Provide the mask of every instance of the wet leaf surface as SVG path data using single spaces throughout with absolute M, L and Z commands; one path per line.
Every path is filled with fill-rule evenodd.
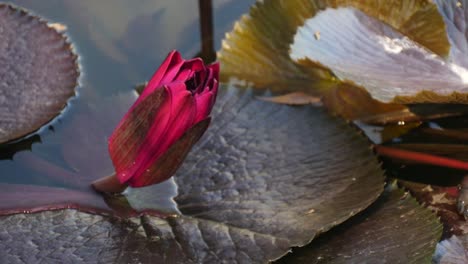
M 249 83 L 259 88 L 272 86 L 276 91 L 301 92 L 323 95 L 325 104 L 332 112 L 348 119 L 359 119 L 385 123 L 386 113 L 397 113 L 405 118 L 414 120 L 420 118 L 399 103 L 446 102 L 467 102 L 467 71 L 458 60 L 453 59 L 454 48 L 449 45 L 456 42 L 461 50 L 467 42 L 464 36 L 465 24 L 465 5 L 457 6 L 455 0 L 445 4 L 443 0 L 434 2 L 424 0 L 360 1 L 349 0 L 279 1 L 270 0 L 259 2 L 251 8 L 250 12 L 239 20 L 232 31 L 227 34 L 218 56 L 224 68 L 224 80 L 235 79 L 242 84 Z M 362 93 L 363 87 L 369 94 Z M 390 114 L 390 118 L 399 118 Z
M 278 229 L 273 233 L 278 236 L 301 238 L 294 242 L 301 246 L 311 238 L 310 234 L 322 232 L 360 210 L 376 198 L 382 189 L 383 178 L 378 165 L 373 158 L 365 139 L 361 138 L 347 124 L 329 117 L 323 112 L 312 107 L 288 107 L 252 99 L 250 92 L 240 92 L 232 88 L 218 100 L 212 125 L 177 173 L 174 179 L 178 186 L 178 195 L 175 199 L 181 212 L 186 215 L 228 223 L 234 226 L 253 229 L 261 233 L 273 227 Z M 246 213 L 254 217 L 248 223 L 244 222 Z M 356 157 L 356 162 L 350 162 L 349 157 Z M 297 128 L 291 133 L 290 127 Z M 363 189 L 366 194 L 362 199 Z
M 275 237 L 251 232 L 219 223 L 192 218 L 170 217 L 165 219 L 148 216 L 123 220 L 119 219 L 87 214 L 71 210 L 51 211 L 28 215 L 15 215 L 2 219 L 1 236 L 3 242 L 0 246 L 0 260 L 4 263 L 26 262 L 24 263 L 51 262 L 72 263 L 77 262 L 98 263 L 218 263 L 222 261 L 252 263 L 264 262 L 272 252 L 286 251 L 288 247 L 287 241 Z M 54 242 L 50 243 L 51 238 Z
M 420 206 L 413 198 L 394 186 L 388 186 L 385 192 L 376 202 L 363 212 L 319 237 L 310 244 L 303 248 L 293 250 L 293 253 L 278 261 L 278 263 L 429 263 L 442 232 L 442 227 L 435 216 L 431 211 Z
M 332 70 L 334 74 L 342 80 L 351 81 L 366 88 L 374 99 L 384 102 L 391 102 L 397 97 L 404 101 L 411 102 L 431 102 L 432 98 L 413 98 L 423 91 L 446 96 L 456 91 L 460 93 L 468 93 L 468 88 L 465 84 L 465 74 L 466 70 L 454 64 L 449 63 L 391 27 L 357 9 L 351 8 L 343 8 L 333 9 L 329 8 L 319 13 L 305 22 L 304 26 L 300 27 L 291 46 L 290 56 L 294 61 L 309 60 L 321 64 Z M 316 40 L 313 36 L 313 32 L 321 32 L 321 40 Z
M 325 113 L 311 106 L 291 107 L 258 100 L 251 92 L 231 88 L 222 90 L 214 110 L 212 124 L 207 132 L 189 154 L 186 160 L 173 179 L 177 185 L 176 208 L 170 209 L 165 204 L 140 203 L 139 208 L 152 209 L 140 217 L 134 216 L 124 220 L 109 216 L 91 215 L 71 210 L 4 216 L 0 218 L 2 241 L 16 241 L 11 243 L 1 243 L 0 254 L 6 260 L 23 258 L 31 262 L 60 260 L 68 262 L 82 258 L 90 261 L 131 262 L 139 261 L 147 263 L 163 259 L 184 262 L 217 263 L 221 261 L 262 262 L 278 258 L 286 253 L 290 247 L 306 245 L 314 236 L 342 222 L 364 209 L 378 197 L 383 188 L 383 174 L 366 140 L 344 122 L 330 117 Z M 146 188 L 141 192 L 132 189 L 126 197 L 131 205 L 136 198 L 142 201 L 158 201 L 160 184 Z M 86 212 L 90 211 L 80 198 L 72 202 L 78 195 L 68 195 L 69 203 Z M 97 143 L 89 140 L 86 145 L 93 150 Z M 119 202 L 110 205 L 113 209 L 126 205 Z M 89 159 L 89 163 L 99 166 L 100 161 Z M 0 198 L 14 201 L 19 194 L 15 192 L 17 196 Z M 102 210 L 97 202 L 93 202 L 94 209 Z M 159 211 L 164 213 L 159 218 L 153 215 Z M 75 173 L 81 180 L 89 177 Z M 90 181 L 84 179 L 81 186 L 88 185 Z M 77 188 L 81 192 L 87 192 L 82 188 Z M 33 210 L 39 206 L 34 202 Z M 291 134 L 291 126 L 296 128 Z M 24 244 L 19 251 L 19 243 Z M 38 187 L 34 192 L 41 193 Z M 58 242 L 48 243 L 52 239 Z M 47 204 L 40 208 L 47 209 Z
M 0 67 L 0 113 L 0 143 L 19 138 L 35 131 L 55 117 L 64 109 L 69 98 L 74 95 L 74 89 L 77 84 L 78 73 L 77 57 L 72 50 L 71 46 L 66 37 L 47 25 L 46 21 L 27 12 L 7 4 L 0 4 Z
M 221 49 L 218 53 L 218 58 L 223 66 L 220 77 L 226 81 L 232 77 L 255 84 L 256 87 L 265 87 L 279 91 L 302 91 L 307 92 L 312 86 L 316 86 L 315 81 L 333 77 L 327 69 L 314 69 L 309 73 L 307 68 L 298 65 L 291 60 L 288 53 L 290 43 L 299 25 L 303 24 L 305 19 L 312 16 L 316 11 L 314 4 L 309 1 L 267 1 L 263 3 L 258 2 L 252 7 L 248 15 L 243 16 L 235 25 L 233 31 L 227 34 Z M 250 47 L 258 47 L 254 50 Z
M 324 92 L 323 101 L 325 106 L 334 114 L 350 120 L 360 120 L 366 123 L 385 125 L 391 123 L 396 123 L 405 119 L 416 119 L 419 117 L 411 112 L 406 106 L 395 104 L 386 104 L 373 99 L 371 95 L 364 88 L 348 83 L 342 83 L 335 86 L 328 91 Z

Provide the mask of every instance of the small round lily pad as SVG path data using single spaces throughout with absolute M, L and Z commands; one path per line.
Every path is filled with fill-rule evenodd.
M 22 137 L 35 131 L 55 117 L 65 108 L 68 99 L 73 96 L 79 74 L 77 62 L 77 55 L 73 52 L 72 47 L 65 36 L 52 27 L 43 19 L 31 14 L 24 10 L 8 4 L 0 4 L 0 143 L 6 142 Z

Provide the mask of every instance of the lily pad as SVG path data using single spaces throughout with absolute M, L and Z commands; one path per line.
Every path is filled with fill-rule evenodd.
M 278 105 L 252 99 L 251 92 L 241 92 L 235 89 L 230 89 L 217 101 L 217 106 L 213 113 L 214 118 L 208 132 L 194 148 L 174 178 L 178 186 L 178 195 L 175 199 L 182 214 L 225 223 L 242 228 L 248 228 L 264 234 L 272 227 L 279 228 L 271 233 L 284 238 L 294 237 L 298 240 L 292 244 L 303 245 L 312 238 L 311 234 L 323 232 L 366 207 L 381 193 L 383 186 L 383 174 L 368 147 L 368 143 L 344 122 L 328 117 L 326 113 L 313 107 L 296 108 Z M 253 217 L 246 223 L 246 213 Z M 350 157 L 356 158 L 355 162 L 350 162 Z
M 454 48 L 449 45 L 456 43 L 461 50 L 467 43 L 464 32 L 465 18 L 465 5 L 456 5 L 456 1 L 434 3 L 426 0 L 356 1 L 352 0 L 330 1 L 312 0 L 286 1 L 266 0 L 258 3 L 236 23 L 232 32 L 228 33 L 218 54 L 224 70 L 223 80 L 234 79 L 260 87 L 274 87 L 276 91 L 301 91 L 323 95 L 325 99 L 325 105 L 334 112 L 349 119 L 364 118 L 368 115 L 399 111 L 409 111 L 399 103 L 445 102 L 468 102 L 468 70 L 461 61 L 453 59 Z
M 415 98 L 415 96 L 424 91 L 434 95 L 449 96 L 455 91 L 464 94 L 468 93 L 468 71 L 460 66 L 446 61 L 441 57 L 387 25 L 357 9 L 351 8 L 343 8 L 333 9 L 329 8 L 319 13 L 314 17 L 306 21 L 304 26 L 300 27 L 291 46 L 290 57 L 299 63 L 303 60 L 310 60 L 330 68 L 341 80 L 348 80 L 365 87 L 375 99 L 384 102 L 390 102 L 396 99 L 412 103 L 417 102 L 434 101 L 430 98 Z M 314 39 L 314 32 L 321 32 L 320 40 Z
M 383 173 L 365 138 L 343 121 L 330 117 L 324 112 L 311 106 L 293 107 L 275 104 L 256 99 L 254 93 L 230 87 L 221 90 L 214 110 L 212 124 L 205 135 L 189 154 L 185 162 L 173 178 L 177 188 L 177 195 L 174 199 L 178 210 L 158 216 L 158 212 L 145 210 L 140 217 L 131 217 L 125 220 L 109 216 L 99 216 L 68 210 L 27 215 L 22 214 L 0 217 L 2 241 L 15 239 L 15 243 L 4 243 L 0 248 L 0 255 L 5 259 L 21 258 L 47 262 L 57 258 L 69 261 L 80 259 L 140 262 L 153 262 L 165 259 L 177 262 L 216 263 L 221 261 L 256 262 L 265 262 L 276 259 L 283 255 L 293 246 L 304 246 L 318 234 L 342 222 L 369 206 L 383 190 Z M 145 201 L 154 200 L 159 184 L 141 190 L 129 190 L 134 194 L 139 191 L 138 199 Z M 81 200 L 71 201 L 79 195 L 69 196 L 69 203 L 79 210 L 90 211 Z M 88 160 L 99 168 L 102 162 L 94 156 Z M 160 209 L 158 204 L 140 203 L 140 207 L 151 205 L 151 209 Z M 99 142 L 88 141 L 86 146 L 94 150 Z M 127 198 L 131 204 L 136 197 L 128 193 Z M 76 177 L 84 179 L 88 177 L 75 172 Z M 17 243 L 23 244 L 21 251 L 16 247 Z M 6 198 L 4 192 L 0 192 L 1 200 Z M 55 226 L 56 221 L 62 221 L 66 223 Z M 48 210 L 46 202 L 41 208 Z M 85 179 L 83 186 L 91 182 Z M 2 204 L 2 213 L 7 208 Z M 38 208 L 37 202 L 31 209 Z M 107 153 L 102 153 L 102 157 L 107 157 Z M 51 239 L 60 241 L 49 243 Z
M 327 233 L 322 235 L 305 247 L 295 250 L 289 255 L 282 259 L 278 263 L 429 263 L 431 259 L 436 245 L 442 233 L 442 226 L 431 211 L 422 207 L 411 197 L 394 185 L 390 185 L 379 199 L 371 206 L 363 212 Z
M 244 15 L 236 24 L 233 31 L 227 34 L 218 56 L 223 65 L 224 77 L 228 78 L 233 76 L 239 79 L 248 81 L 260 86 L 267 85 L 277 87 L 280 82 L 287 82 L 288 85 L 279 89 L 299 89 L 300 86 L 309 91 L 311 86 L 315 88 L 323 86 L 321 82 L 312 84 L 308 81 L 312 79 L 321 80 L 333 77 L 328 70 L 314 63 L 305 67 L 292 61 L 289 55 L 290 46 L 294 41 L 294 37 L 299 27 L 303 26 L 306 20 L 313 17 L 322 10 L 329 8 L 345 7 L 358 9 L 397 29 L 423 45 L 437 54 L 444 56 L 449 53 L 449 46 L 445 31 L 445 26 L 436 6 L 424 0 L 412 0 L 408 1 L 390 0 L 364 1 L 352 0 L 330 1 L 312 0 L 286 1 L 266 0 L 268 1 L 257 2 L 251 9 L 248 15 Z M 314 31 L 312 36 L 317 35 L 322 35 Z M 298 82 L 303 84 L 297 86 Z
M 7 4 L 0 4 L 0 94 L 0 110 L 2 114 L 0 118 L 0 143 L 19 138 L 35 131 L 55 117 L 64 109 L 69 98 L 73 96 L 79 74 L 77 62 L 77 57 L 74 53 L 71 45 L 65 36 L 58 32 L 43 19 L 30 14 L 26 11 Z
M 179 217 L 169 217 L 165 219 L 148 216 L 123 220 L 117 218 L 86 214 L 72 210 L 52 211 L 29 215 L 14 215 L 2 219 L 1 234 L 2 242 L 0 246 L 0 260 L 4 263 L 13 263 L 21 260 L 26 263 L 51 262 L 72 263 L 76 262 L 97 263 L 218 263 L 223 261 L 230 262 L 265 262 L 269 255 L 278 251 L 282 252 L 287 250 L 287 242 L 276 237 L 251 232 L 219 223 L 191 218 Z

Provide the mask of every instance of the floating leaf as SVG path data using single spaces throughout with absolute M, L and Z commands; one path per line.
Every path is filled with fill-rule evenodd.
M 308 69 L 293 62 L 289 57 L 288 50 L 298 26 L 302 25 L 305 19 L 312 16 L 316 11 L 311 1 L 265 1 L 256 3 L 251 9 L 249 15 L 245 15 L 235 24 L 233 32 L 228 33 L 217 56 L 222 65 L 221 79 L 227 81 L 231 77 L 253 83 L 257 86 L 276 90 L 305 91 L 310 90 L 310 86 L 317 86 L 314 81 L 332 78 L 332 74 L 326 69 L 313 69 L 311 74 Z
M 389 186 L 384 193 L 376 202 L 363 212 L 327 233 L 320 236 L 309 245 L 303 248 L 293 250 L 293 252 L 278 263 L 429 263 L 442 231 L 442 227 L 433 213 L 422 207 L 411 197 L 393 186 Z
M 227 34 L 218 57 L 223 66 L 224 80 L 232 76 L 261 86 L 275 87 L 281 90 L 291 90 L 302 89 L 306 91 L 318 87 L 322 87 L 322 83 L 314 83 L 310 81 L 332 78 L 329 71 L 320 67 L 320 64 L 308 65 L 304 67 L 292 61 L 289 55 L 290 46 L 299 27 L 304 25 L 305 21 L 328 7 L 354 7 L 390 25 L 437 54 L 444 56 L 449 53 L 449 45 L 445 33 L 445 26 L 436 6 L 424 0 L 401 1 L 397 0 L 360 1 L 354 0 L 329 1 L 315 0 L 283 1 L 267 0 L 268 1 L 257 2 L 251 9 L 248 15 L 243 16 L 236 24 L 233 31 Z
M 397 123 L 402 120 L 396 120 L 393 115 L 396 114 L 400 117 L 403 116 L 407 118 L 417 119 L 418 116 L 411 112 L 406 106 L 395 104 L 385 104 L 373 99 L 369 93 L 364 89 L 349 83 L 341 83 L 332 88 L 328 91 L 324 93 L 323 99 L 325 106 L 335 114 L 351 120 L 358 119 L 367 123 L 384 125 L 390 123 Z
M 295 108 L 254 100 L 249 92 L 242 93 L 234 89 L 229 89 L 218 102 L 213 114 L 214 118 L 210 128 L 176 174 L 175 180 L 179 187 L 178 195 L 175 199 L 181 212 L 187 215 L 221 222 L 262 233 L 267 232 L 282 237 L 297 238 L 293 244 L 303 245 L 312 238 L 311 234 L 322 232 L 360 210 L 375 199 L 382 190 L 382 176 L 370 153 L 366 142 L 344 123 L 329 117 L 323 112 L 312 107 Z M 350 162 L 351 157 L 356 158 L 359 162 Z M 272 233 L 270 227 L 279 227 Z M 246 213 L 253 217 L 245 218 Z
M 74 95 L 74 89 L 77 84 L 78 75 L 77 56 L 73 53 L 72 48 L 66 37 L 47 24 L 43 19 L 32 15 L 25 11 L 7 4 L 0 4 L 0 74 L 1 78 L 0 87 L 0 110 L 2 114 L 0 118 L 0 143 L 12 140 L 26 135 L 38 129 L 59 114 L 65 107 L 68 99 Z
M 314 17 L 306 21 L 305 25 L 299 28 L 292 44 L 290 54 L 291 58 L 299 63 L 303 60 L 310 60 L 321 64 L 329 68 L 342 80 L 351 81 L 366 88 L 374 99 L 384 102 L 392 102 L 397 97 L 396 101 L 405 102 L 430 102 L 434 100 L 445 101 L 423 95 L 414 97 L 424 91 L 428 94 L 439 95 L 446 97 L 454 92 L 467 93 L 468 89 L 466 77 L 468 71 L 457 65 L 447 62 L 443 59 L 386 24 L 354 8 L 339 8 L 337 9 L 327 9 L 319 13 Z M 313 39 L 313 32 L 321 31 L 321 40 Z M 454 101 L 447 97 L 446 101 Z
M 45 212 L 29 215 L 15 215 L 3 218 L 0 229 L 2 241 L 0 245 L 0 260 L 4 263 L 14 263 L 20 259 L 28 263 L 49 262 L 73 263 L 80 262 L 127 263 L 218 263 L 223 261 L 228 262 L 265 262 L 272 253 L 287 250 L 287 242 L 282 239 L 210 221 L 200 219 L 180 217 L 169 217 L 165 219 L 148 216 L 124 220 L 111 217 L 87 214 L 71 210 L 53 212 Z
M 293 107 L 275 104 L 258 100 L 253 93 L 232 88 L 221 89 L 213 114 L 212 124 L 200 141 L 192 150 L 174 178 L 178 191 L 175 201 L 180 214 L 175 211 L 163 214 L 165 218 L 150 216 L 121 220 L 111 217 L 95 216 L 73 211 L 45 212 L 39 214 L 4 216 L 0 218 L 2 241 L 9 241 L 14 238 L 18 241 L 0 246 L 0 256 L 7 259 L 24 256 L 28 246 L 50 249 L 51 254 L 28 254 L 32 261 L 49 261 L 60 253 L 62 259 L 97 258 L 96 252 L 108 252 L 108 248 L 120 248 L 120 253 L 111 251 L 100 259 L 151 262 L 167 259 L 184 263 L 189 262 L 200 263 L 226 261 L 266 262 L 278 258 L 286 253 L 290 247 L 305 245 L 316 235 L 327 230 L 364 209 L 376 199 L 382 191 L 384 178 L 381 169 L 366 140 L 344 122 L 329 116 L 322 111 L 311 106 Z M 131 205 L 134 198 L 141 199 L 140 208 L 161 210 L 161 205 L 143 202 L 156 199 L 158 185 L 147 187 L 143 195 L 126 195 Z M 36 245 L 27 244 L 21 251 L 9 248 L 25 241 L 34 240 Z M 90 159 L 89 163 L 97 167 L 101 162 Z M 58 237 L 58 242 L 51 245 L 47 240 Z M 89 148 L 94 149 L 97 142 L 87 142 Z M 63 225 L 55 226 L 60 219 L 67 219 Z M 93 244 L 93 250 L 78 250 Z M 80 210 L 81 200 L 73 202 Z M 144 211 L 152 215 L 159 212 L 153 211 Z M 36 226 L 31 234 L 30 225 Z M 75 250 L 63 251 L 64 247 Z M 105 237 L 99 235 L 106 230 Z M 47 209 L 47 203 L 42 208 Z
M 393 103 L 450 102 L 468 102 L 468 70 L 461 64 L 446 56 L 453 53 L 450 46 L 456 36 L 450 32 L 452 26 L 448 26 L 448 36 L 445 23 L 453 23 L 460 32 L 463 28 L 465 18 L 462 11 L 441 10 L 447 12 L 445 21 L 436 4 L 425 0 L 360 1 L 346 0 L 335 1 L 319 0 L 279 1 L 267 0 L 259 2 L 244 16 L 237 22 L 232 32 L 228 33 L 218 56 L 223 66 L 223 79 L 227 80 L 233 78 L 248 83 L 252 83 L 257 87 L 274 87 L 276 91 L 300 91 L 329 96 L 327 105 L 332 111 L 349 119 L 359 119 L 391 112 L 405 112 L 414 119 L 418 117 L 403 106 L 399 106 Z M 443 9 L 444 1 L 438 1 L 440 9 Z M 467 45 L 464 37 L 459 46 Z M 370 95 L 360 92 L 363 87 Z M 455 7 L 452 1 L 448 6 Z

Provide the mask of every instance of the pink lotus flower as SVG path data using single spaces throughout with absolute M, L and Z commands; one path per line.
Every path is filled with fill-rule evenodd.
M 105 179 L 98 180 L 92 184 L 98 191 L 112 192 L 121 191 L 128 185 L 132 187 L 141 187 L 161 182 L 171 177 L 180 165 L 191 148 L 202 135 L 208 126 L 210 119 L 209 115 L 215 102 L 218 87 L 219 63 L 206 66 L 200 58 L 188 60 L 183 60 L 178 51 L 172 51 L 152 77 L 140 96 L 123 118 L 109 139 L 109 150 L 116 172 L 115 176 L 110 176 L 111 184 Z

